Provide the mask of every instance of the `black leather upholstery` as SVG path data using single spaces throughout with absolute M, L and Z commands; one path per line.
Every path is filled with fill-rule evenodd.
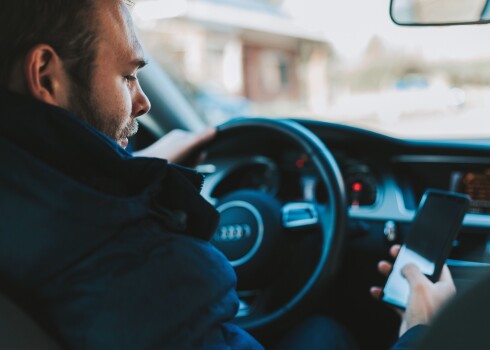
M 35 349 L 36 350 L 56 350 L 60 348 L 52 338 L 46 334 L 38 324 L 23 310 L 4 295 L 0 293 L 0 349 L 19 350 Z
M 489 338 L 490 326 L 489 318 L 490 314 L 490 275 L 488 275 L 468 290 L 462 293 L 441 312 L 428 329 L 427 333 L 419 347 L 416 349 L 425 350 L 441 349 L 448 350 L 471 349 L 488 349 L 490 346 Z

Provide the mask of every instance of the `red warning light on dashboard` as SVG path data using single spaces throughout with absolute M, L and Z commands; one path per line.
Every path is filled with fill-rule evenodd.
M 352 190 L 356 192 L 361 192 L 363 187 L 362 183 L 358 182 L 356 182 L 352 184 Z

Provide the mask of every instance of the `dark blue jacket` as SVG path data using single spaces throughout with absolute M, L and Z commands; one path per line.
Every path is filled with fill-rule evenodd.
M 413 327 L 406 331 L 403 335 L 391 349 L 392 350 L 404 350 L 417 349 L 417 346 L 427 331 L 428 326 L 424 325 L 418 325 Z
M 0 91 L 0 278 L 0 288 L 32 313 L 65 347 L 79 349 L 263 349 L 250 335 L 228 322 L 233 319 L 238 307 L 238 299 L 235 291 L 236 277 L 226 258 L 208 242 L 218 222 L 218 214 L 199 194 L 202 178 L 197 173 L 171 165 L 160 159 L 134 158 L 110 139 L 66 111 L 19 95 Z M 407 333 L 402 342 L 411 340 L 416 331 Z
M 216 210 L 199 196 L 202 177 L 196 173 L 170 165 L 166 161 L 147 158 L 134 158 L 111 140 L 66 111 L 31 99 L 3 91 L 0 95 L 0 241 L 0 287 L 25 307 L 66 346 L 75 349 L 183 349 L 198 348 L 221 349 L 261 349 L 260 345 L 248 334 L 227 322 L 233 319 L 239 302 L 235 290 L 236 277 L 226 258 L 208 242 L 216 227 L 219 217 Z

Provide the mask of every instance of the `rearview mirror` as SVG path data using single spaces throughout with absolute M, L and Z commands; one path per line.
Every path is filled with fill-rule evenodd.
M 403 25 L 427 26 L 473 24 L 477 24 L 490 23 L 490 0 L 391 0 L 390 14 L 392 19 L 396 24 Z

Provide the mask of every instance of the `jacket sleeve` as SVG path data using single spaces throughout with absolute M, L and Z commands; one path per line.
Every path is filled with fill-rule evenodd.
M 410 350 L 415 349 L 424 333 L 427 331 L 428 326 L 424 325 L 418 325 L 411 328 L 403 334 L 391 349 L 392 350 Z
M 238 299 L 235 289 L 236 277 L 226 258 L 207 242 L 182 235 L 166 234 L 153 234 L 147 232 L 129 232 L 82 263 L 44 291 L 50 302 L 51 318 L 66 346 L 75 349 L 197 349 L 229 350 L 262 349 L 248 333 L 228 323 L 234 318 L 238 307 Z

